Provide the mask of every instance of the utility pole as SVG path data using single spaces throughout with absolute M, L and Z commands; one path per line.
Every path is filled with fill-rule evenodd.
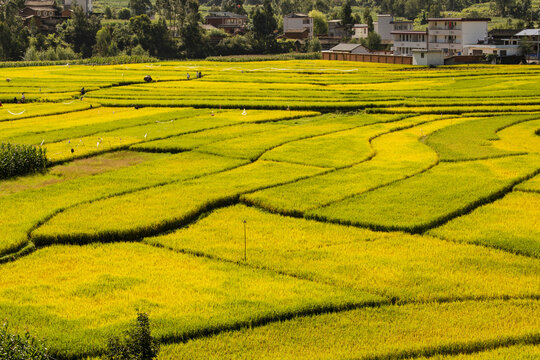
M 247 245 L 246 228 L 246 220 L 243 221 L 244 227 L 244 262 L 248 261 L 247 260 Z

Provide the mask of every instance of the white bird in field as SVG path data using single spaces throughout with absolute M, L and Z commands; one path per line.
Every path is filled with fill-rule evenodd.
M 44 142 L 44 138 L 40 144 L 40 146 L 42 146 Z
M 147 137 L 147 132 L 144 136 L 145 141 Z
M 100 143 L 98 140 L 97 145 L 98 148 L 100 144 Z

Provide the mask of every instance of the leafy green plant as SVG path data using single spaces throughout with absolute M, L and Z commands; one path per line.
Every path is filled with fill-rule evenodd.
M 48 350 L 45 344 L 31 335 L 28 331 L 23 335 L 11 334 L 7 323 L 4 323 L 0 328 L 0 358 L 6 360 L 44 360 L 49 359 Z
M 142 312 L 138 312 L 136 321 L 125 333 L 123 338 L 116 337 L 109 339 L 105 358 L 111 360 L 125 360 L 129 359 L 146 360 L 155 359 L 159 351 L 159 343 L 151 335 L 149 318 L 147 314 Z
M 0 179 L 12 177 L 34 172 L 45 171 L 47 163 L 46 150 L 45 148 L 26 145 L 13 145 L 9 143 L 0 143 Z

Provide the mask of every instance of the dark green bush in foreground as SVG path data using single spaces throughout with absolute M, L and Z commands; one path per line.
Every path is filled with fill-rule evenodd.
M 45 171 L 47 163 L 46 153 L 46 149 L 44 148 L 27 145 L 14 145 L 7 143 L 0 143 L 0 179 L 4 179 L 16 176 L 24 175 L 29 173 L 36 172 Z
M 10 334 L 7 323 L 0 326 L 0 359 L 5 360 L 48 360 L 49 358 L 45 344 L 33 337 L 27 332 L 23 336 L 19 335 Z
M 125 335 L 122 339 L 117 337 L 109 339 L 105 358 L 109 360 L 151 360 L 156 358 L 159 351 L 159 344 L 151 335 L 148 315 L 145 313 L 138 312 L 135 324 L 132 325 L 130 329 L 126 331 Z

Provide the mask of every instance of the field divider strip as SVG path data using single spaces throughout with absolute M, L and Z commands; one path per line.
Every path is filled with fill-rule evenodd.
M 7 122 L 14 122 L 20 120 L 32 118 L 37 118 L 50 116 L 67 114 L 72 113 L 86 111 L 90 109 L 91 108 L 85 108 L 83 109 L 76 109 L 68 111 L 61 111 L 50 113 L 38 115 L 30 115 L 30 114 L 26 116 L 22 115 L 12 119 L 8 119 L 0 120 L 0 123 Z M 51 104 L 62 104 L 55 102 L 51 102 Z M 103 106 L 100 104 L 96 104 L 99 108 Z M 7 108 L 8 104 L 4 104 Z M 48 102 L 42 102 L 45 103 L 50 103 Z
M 419 349 L 403 350 L 393 353 L 353 358 L 350 360 L 392 360 L 407 359 L 425 357 L 429 358 L 440 355 L 454 355 L 479 353 L 503 347 L 507 347 L 517 345 L 536 345 L 540 344 L 540 333 L 530 333 L 525 335 L 494 338 L 487 340 L 480 340 L 468 342 L 457 342 L 436 346 L 429 346 Z

